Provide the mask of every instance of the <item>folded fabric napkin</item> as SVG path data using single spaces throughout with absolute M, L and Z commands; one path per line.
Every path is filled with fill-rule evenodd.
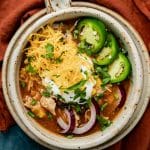
M 15 32 L 24 21 L 25 21 L 32 15 L 38 11 L 45 7 L 44 2 L 44 0 L 7 0 L 3 1 L 1 0 L 0 3 L 0 131 L 6 131 L 11 125 L 15 124 L 15 123 L 10 114 L 5 103 L 4 98 L 2 93 L 1 78 L 1 70 L 3 57 L 8 44 L 11 38 Z M 107 7 L 119 13 L 120 14 L 130 22 L 140 34 L 142 37 L 150 53 L 150 0 L 92 0 L 90 1 Z M 108 149 L 113 150 L 125 150 L 129 149 L 142 150 L 148 150 L 150 147 L 150 131 L 149 127 L 150 119 L 150 105 L 144 115 L 144 116 L 136 128 L 125 138 L 120 142 Z

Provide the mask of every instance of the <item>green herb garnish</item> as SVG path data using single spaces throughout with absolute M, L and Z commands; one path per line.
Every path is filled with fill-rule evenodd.
M 66 101 L 65 100 L 62 96 L 58 94 L 57 96 L 56 94 L 57 99 L 62 101 Z
M 54 53 L 54 46 L 52 44 L 48 43 L 47 43 L 46 47 L 45 45 L 46 53 L 45 55 L 42 55 L 40 56 L 47 59 L 51 59 L 54 55 L 53 51 Z
M 106 103 L 105 103 L 100 106 L 100 110 L 103 111 L 104 111 L 104 110 L 108 105 L 107 101 Z
M 55 59 L 56 64 L 58 64 L 62 62 L 64 60 L 60 57 L 59 57 Z
M 59 78 L 61 76 L 58 74 L 52 76 L 55 76 L 53 77 Z
M 92 55 L 92 51 L 90 50 L 91 46 L 91 45 L 84 40 L 82 40 L 78 45 L 78 50 L 80 53 L 84 53 L 84 51 L 87 55 L 91 56 Z
M 102 79 L 102 85 L 101 83 L 102 86 L 108 84 L 110 82 L 111 78 L 109 77 Z
M 71 103 L 67 103 L 69 104 L 69 108 L 72 108 L 70 107 L 74 108 L 77 113 L 81 113 L 81 109 L 80 105 L 76 103 L 70 102 Z
M 66 138 L 71 139 L 75 136 L 73 135 L 67 135 Z
M 90 97 L 87 101 L 88 106 L 90 107 L 92 103 L 91 99 Z
M 31 105 L 34 106 L 37 104 L 37 100 L 33 99 L 32 98 Z
M 111 78 L 107 71 L 108 71 L 108 68 L 106 67 L 101 68 L 101 67 L 96 64 L 95 64 L 94 68 L 95 66 L 95 74 L 99 76 L 101 79 L 102 77 L 102 82 L 101 87 L 104 88 L 105 88 L 105 85 L 109 83 L 110 83 Z M 93 61 L 94 63 L 96 62 L 94 61 Z
M 64 91 L 64 93 L 69 94 L 69 92 L 68 91 Z
M 26 82 L 25 82 L 21 80 L 20 81 L 20 86 L 23 88 L 27 87 L 26 86 Z
M 46 97 L 50 97 L 51 95 L 50 91 L 46 89 L 42 92 L 42 96 Z
M 47 44 L 45 47 L 45 48 L 47 51 L 48 52 L 53 52 L 54 50 L 54 46 L 52 44 L 48 43 Z
M 36 74 L 36 70 L 30 65 L 32 64 L 28 64 L 25 68 L 27 72 L 28 72 L 32 74 Z
M 80 97 L 80 101 L 85 101 L 86 99 L 85 100 L 86 92 L 84 88 L 84 90 L 76 89 L 75 91 L 75 95 L 74 100 L 79 97 Z
M 119 96 L 116 92 L 114 95 L 115 100 L 118 100 L 119 98 Z
M 98 66 L 95 67 L 96 73 L 97 74 L 104 79 L 105 78 L 109 78 L 110 76 L 106 70 L 104 67 L 104 69 Z
M 27 113 L 30 117 L 35 118 L 36 116 L 33 112 L 29 111 Z
M 74 30 L 73 35 L 74 39 L 77 39 L 79 34 L 79 31 L 78 30 Z
M 44 89 L 43 93 L 42 91 L 42 96 L 46 97 L 50 97 L 51 96 L 51 92 L 52 88 L 51 86 L 47 86 L 46 89 Z
M 49 112 L 47 112 L 47 116 L 50 121 L 53 117 L 51 113 Z
M 93 98 L 97 101 L 99 101 L 102 97 L 103 99 L 104 94 L 105 93 L 101 93 L 97 95 Z
M 55 64 L 58 64 L 60 63 L 64 60 L 61 58 L 62 56 L 65 52 L 64 51 L 60 54 L 61 55 L 53 60 L 57 63 Z
M 44 55 L 42 55 L 40 56 L 47 59 L 51 59 L 53 57 L 53 53 L 48 53 Z
M 76 104 L 75 108 L 77 113 L 80 113 L 81 111 L 80 105 Z
M 112 124 L 112 123 L 109 119 L 103 118 L 105 117 L 99 116 L 97 114 L 97 118 L 98 122 L 99 123 L 102 130 L 103 131 L 104 130 Z
M 77 83 L 73 85 L 66 89 L 69 90 L 75 90 L 80 88 L 85 84 L 87 80 L 82 80 Z
M 34 57 L 27 57 L 27 59 L 29 63 L 34 60 Z

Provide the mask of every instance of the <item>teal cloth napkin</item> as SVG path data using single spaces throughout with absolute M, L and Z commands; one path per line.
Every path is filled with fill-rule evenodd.
M 45 148 L 41 146 L 37 143 L 35 142 L 27 136 L 25 134 L 17 125 L 12 127 L 6 132 L 0 132 L 0 150 L 46 150 Z

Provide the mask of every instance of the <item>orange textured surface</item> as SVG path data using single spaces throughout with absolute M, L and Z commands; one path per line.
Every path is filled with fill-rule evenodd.
M 44 5 L 44 1 L 42 0 L 28 0 L 30 1 L 24 0 L 0 0 L 0 63 L 0 68 L 3 66 L 1 65 L 6 48 L 11 38 L 19 26 L 33 14 L 37 12 L 39 10 L 45 7 Z M 137 30 L 141 35 L 143 39 L 149 50 L 150 52 L 150 0 L 94 0 L 96 1 L 92 0 L 91 1 L 107 7 L 119 13 L 120 14 L 130 22 Z M 149 106 L 142 119 L 140 122 L 130 134 L 121 141 L 109 148 L 107 149 L 110 150 L 149 150 L 150 148 L 150 106 Z M 0 72 L 0 131 L 6 131 L 9 127 L 15 123 L 12 118 L 8 110 L 3 98 L 1 82 L 1 70 Z

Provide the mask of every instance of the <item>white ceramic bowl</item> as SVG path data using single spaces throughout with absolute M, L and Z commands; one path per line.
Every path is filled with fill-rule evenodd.
M 11 41 L 5 56 L 3 68 L 3 89 L 7 104 L 12 114 L 19 125 L 23 128 L 25 132 L 40 143 L 50 148 L 77 149 L 82 149 L 94 147 L 104 143 L 111 139 L 121 131 L 121 129 L 125 127 L 132 116 L 136 108 L 141 96 L 143 92 L 148 86 L 149 80 L 148 76 L 144 75 L 145 71 L 143 68 L 142 55 L 138 51 L 137 46 L 132 38 L 131 34 L 123 26 L 118 20 L 113 17 L 102 11 L 99 11 L 95 9 L 86 7 L 69 7 L 71 8 L 66 8 L 50 14 L 45 15 L 37 20 L 33 17 L 36 21 L 31 24 L 28 24 L 28 28 L 25 28 L 25 25 L 19 30 Z M 102 132 L 97 132 L 87 136 L 81 137 L 77 137 L 72 139 L 68 139 L 49 132 L 43 128 L 39 125 L 33 120 L 26 115 L 26 111 L 23 105 L 19 89 L 19 69 L 23 51 L 22 50 L 24 46 L 25 46 L 27 42 L 27 38 L 31 32 L 35 32 L 42 26 L 50 22 L 80 17 L 81 16 L 92 16 L 100 19 L 121 39 L 129 53 L 129 58 L 131 62 L 132 66 L 132 81 L 129 92 L 126 102 L 124 106 L 119 114 L 113 122 L 113 123 L 109 128 Z M 23 34 L 20 37 L 20 32 Z M 142 82 L 146 80 L 148 82 Z

